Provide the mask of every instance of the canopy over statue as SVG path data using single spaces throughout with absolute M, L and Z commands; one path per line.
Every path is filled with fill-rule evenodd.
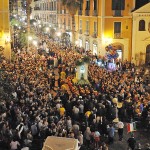
M 88 77 L 88 63 L 90 62 L 90 58 L 88 56 L 84 56 L 84 57 L 76 61 L 76 65 L 77 69 L 76 74 L 77 83 L 80 84 L 89 84 Z
M 80 149 L 78 147 L 78 140 L 76 139 L 71 138 L 57 137 L 53 136 L 49 136 L 49 138 L 48 136 L 44 143 L 43 149 L 41 150 L 76 150 Z

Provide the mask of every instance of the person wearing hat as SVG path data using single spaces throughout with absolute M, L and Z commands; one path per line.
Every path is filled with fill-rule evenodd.
M 130 138 L 127 140 L 128 144 L 128 147 L 132 149 L 130 150 L 135 150 L 136 142 L 136 141 L 133 134 L 132 134 Z
M 145 150 L 150 150 L 150 144 L 148 143 L 146 143 L 146 147 Z
M 117 123 L 118 131 L 119 139 L 121 142 L 123 137 L 123 133 L 124 123 L 122 121 L 120 121 Z

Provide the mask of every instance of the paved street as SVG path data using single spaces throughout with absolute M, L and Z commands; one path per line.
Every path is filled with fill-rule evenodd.
M 117 131 L 115 132 L 114 143 L 110 145 L 109 146 L 109 150 L 126 150 L 128 149 L 128 145 L 127 141 L 130 136 L 131 138 L 131 133 L 127 133 L 127 123 L 123 123 L 125 124 L 124 129 L 124 136 L 122 141 L 119 141 L 118 135 Z M 150 143 L 150 131 L 144 130 L 143 131 L 142 127 L 137 127 L 137 131 L 134 132 L 134 136 L 136 140 L 137 144 L 140 143 L 143 150 L 145 150 L 145 147 L 146 143 Z M 57 80 L 59 75 L 58 74 L 58 69 L 55 69 L 54 74 L 55 72 L 55 80 L 56 78 L 55 87 L 56 85 L 55 89 L 57 89 L 57 84 L 58 86 Z M 52 91 L 52 92 L 55 97 L 56 93 L 56 92 Z M 68 91 L 70 94 L 70 91 L 68 87 Z
M 109 150 L 127 150 L 128 146 L 127 141 L 130 136 L 130 133 L 127 133 L 126 129 L 126 125 L 125 127 L 124 133 L 124 137 L 122 141 L 120 141 L 118 140 L 118 136 L 117 132 L 115 135 L 115 139 L 114 144 L 113 144 L 109 146 Z M 147 131 L 139 130 L 138 130 L 134 132 L 135 140 L 136 138 L 137 143 L 141 143 L 143 149 L 144 148 L 145 148 L 146 143 L 149 143 L 150 141 L 150 136 Z

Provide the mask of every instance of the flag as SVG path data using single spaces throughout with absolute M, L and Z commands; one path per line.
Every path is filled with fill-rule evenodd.
M 136 131 L 136 123 L 134 122 L 130 123 L 128 123 L 127 126 L 127 132 L 131 132 Z

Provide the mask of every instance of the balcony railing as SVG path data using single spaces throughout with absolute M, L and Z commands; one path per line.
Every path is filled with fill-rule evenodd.
M 78 10 L 78 15 L 82 15 L 82 10 Z
M 114 33 L 114 37 L 115 39 L 119 39 L 122 38 L 121 35 L 121 33 Z
M 34 10 L 41 10 L 40 7 L 34 7 Z
M 98 15 L 97 10 L 93 10 L 93 16 L 97 16 Z
M 79 29 L 79 34 L 82 34 L 82 29 Z
M 97 32 L 94 32 L 93 34 L 93 38 L 97 38 Z
M 113 12 L 113 16 L 116 17 L 122 17 L 122 11 L 120 10 L 114 10 Z
M 85 10 L 85 16 L 89 16 L 89 10 Z
M 86 36 L 89 36 L 89 30 L 86 30 L 85 33 Z

